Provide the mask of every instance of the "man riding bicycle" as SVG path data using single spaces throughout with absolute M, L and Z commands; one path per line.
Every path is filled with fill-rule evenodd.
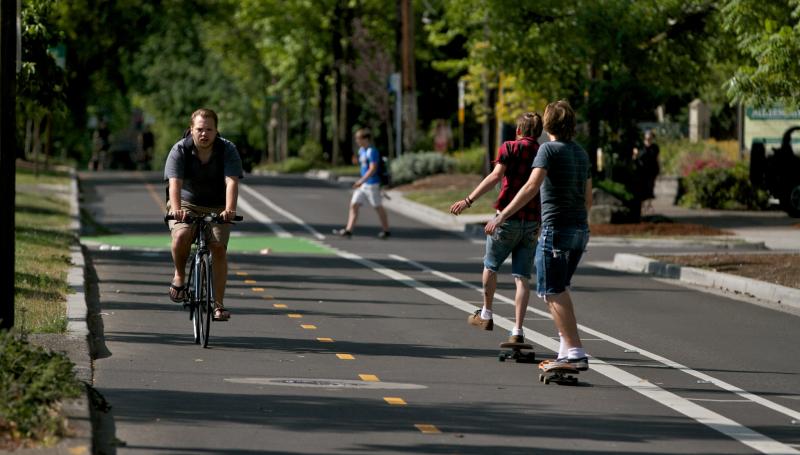
M 236 215 L 239 179 L 243 177 L 243 170 L 240 156 L 234 144 L 218 135 L 218 118 L 216 113 L 209 109 L 198 109 L 191 115 L 190 126 L 191 134 L 177 142 L 171 149 L 165 165 L 164 177 L 169 183 L 167 212 L 176 219 L 169 222 L 172 240 L 171 249 L 175 269 L 169 292 L 170 299 L 174 302 L 183 302 L 187 292 L 185 268 L 194 236 L 193 225 L 183 222 L 189 217 L 199 217 L 212 213 L 218 214 L 226 222 L 232 221 Z M 223 303 L 227 278 L 227 248 L 231 224 L 212 224 L 207 234 L 213 265 L 213 283 L 216 297 L 214 320 L 228 320 L 230 316 Z M 172 201 L 180 201 L 179 205 Z

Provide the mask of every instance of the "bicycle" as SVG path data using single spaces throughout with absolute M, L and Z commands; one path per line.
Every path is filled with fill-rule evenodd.
M 202 348 L 207 348 L 209 339 L 210 325 L 214 312 L 214 293 L 211 255 L 207 245 L 205 232 L 211 223 L 223 224 L 228 223 L 215 213 L 199 217 L 186 216 L 184 222 L 194 225 L 195 232 L 192 247 L 192 251 L 187 262 L 191 264 L 189 273 L 185 286 L 187 290 L 184 297 L 183 306 L 189 309 L 189 318 L 192 322 L 194 339 L 195 344 L 202 344 Z M 169 214 L 164 217 L 165 222 L 176 219 Z M 241 221 L 244 217 L 236 216 L 233 221 Z

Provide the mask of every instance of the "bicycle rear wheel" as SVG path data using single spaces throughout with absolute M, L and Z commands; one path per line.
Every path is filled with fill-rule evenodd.
M 211 289 L 211 270 L 208 255 L 203 255 L 200 260 L 199 271 L 200 294 L 197 303 L 196 314 L 198 315 L 197 319 L 200 326 L 201 344 L 205 349 L 208 345 L 210 330 L 210 324 L 213 313 L 213 305 Z

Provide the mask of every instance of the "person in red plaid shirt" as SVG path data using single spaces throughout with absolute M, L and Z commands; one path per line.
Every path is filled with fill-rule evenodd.
M 483 308 L 468 316 L 468 323 L 485 330 L 493 330 L 492 306 L 497 284 L 497 273 L 500 266 L 510 254 L 512 258 L 512 273 L 516 283 L 515 306 L 515 326 L 512 331 L 508 342 L 517 343 L 524 343 L 523 324 L 529 300 L 531 272 L 536 248 L 537 231 L 541 220 L 541 208 L 539 198 L 535 197 L 507 220 L 491 235 L 487 235 L 482 279 L 483 289 Z M 529 112 L 517 117 L 516 140 L 504 142 L 499 148 L 493 171 L 488 175 L 463 199 L 451 204 L 450 213 L 458 215 L 471 206 L 473 202 L 500 182 L 501 189 L 494 207 L 500 212 L 512 201 L 522 186 L 527 182 L 532 170 L 532 164 L 539 147 L 537 139 L 542 134 L 542 119 L 539 114 Z

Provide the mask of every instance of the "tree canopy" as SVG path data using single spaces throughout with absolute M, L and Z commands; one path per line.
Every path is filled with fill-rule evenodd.
M 307 143 L 317 144 L 330 162 L 347 162 L 352 149 L 352 133 L 357 127 L 371 126 L 380 147 L 389 147 L 393 103 L 386 78 L 401 67 L 399 4 L 412 1 L 420 134 L 412 150 L 431 149 L 428 127 L 439 118 L 456 125 L 458 80 L 466 80 L 468 109 L 466 134 L 467 144 L 481 140 L 480 125 L 491 113 L 510 123 L 521 110 L 541 110 L 547 100 L 568 99 L 577 109 L 584 125 L 581 138 L 588 150 L 598 146 L 623 149 L 638 135 L 637 122 L 653 120 L 656 106 L 665 106 L 668 114 L 678 116 L 692 98 L 702 97 L 723 105 L 733 103 L 797 106 L 800 102 L 800 24 L 800 0 L 594 0 L 521 2 L 508 0 L 253 0 L 69 1 L 29 0 L 22 3 L 24 70 L 18 77 L 20 125 L 43 112 L 69 112 L 55 126 L 65 148 L 86 159 L 89 118 L 107 117 L 115 128 L 127 128 L 131 109 L 142 108 L 155 123 L 160 154 L 179 136 L 193 110 L 203 105 L 219 111 L 221 131 L 246 138 L 263 159 L 280 160 L 296 154 Z M 65 49 L 66 67 L 62 70 L 47 52 L 55 48 Z

